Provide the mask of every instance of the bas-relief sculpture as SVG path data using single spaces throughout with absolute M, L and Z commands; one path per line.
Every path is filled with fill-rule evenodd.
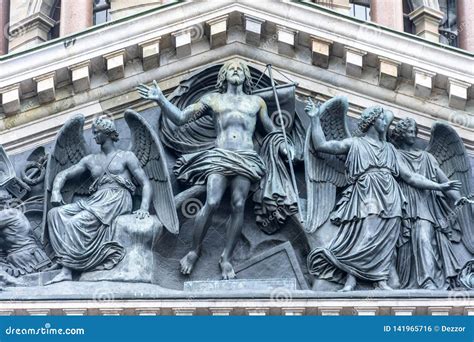
M 398 253 L 397 268 L 402 288 L 444 289 L 455 286 L 453 282 L 458 274 L 461 266 L 456 255 L 453 250 L 452 242 L 466 241 L 466 246 L 473 246 L 472 233 L 470 229 L 470 218 L 465 209 L 458 206 L 469 203 L 467 199 L 462 197 L 459 191 L 450 190 L 442 193 L 430 190 L 421 190 L 409 185 L 405 182 L 399 182 L 407 202 L 401 229 Z M 392 131 L 391 141 L 399 148 L 399 160 L 411 171 L 438 182 L 448 182 L 449 177 L 462 180 L 464 194 L 469 190 L 470 178 L 468 164 L 462 142 L 452 128 L 446 124 L 438 123 L 433 125 L 431 133 L 431 140 L 426 150 L 421 150 L 414 147 L 418 130 L 416 122 L 412 119 L 406 118 L 398 122 Z M 457 214 L 452 210 L 458 210 Z
M 140 221 L 148 217 L 151 203 L 153 202 L 155 211 L 165 227 L 174 233 L 178 230 L 177 217 L 172 202 L 171 186 L 166 166 L 163 160 L 160 142 L 147 123 L 137 114 L 128 109 L 125 114 L 125 119 L 132 133 L 132 141 L 129 152 L 119 149 L 114 145 L 119 139 L 119 134 L 112 119 L 103 116 L 95 119 L 91 128 L 95 141 L 100 147 L 100 153 L 89 155 L 83 134 L 84 117 L 80 115 L 68 121 L 59 133 L 48 164 L 45 209 L 47 216 L 45 231 L 53 248 L 56 262 L 62 266 L 62 271 L 50 283 L 72 279 L 72 271 L 81 272 L 113 268 L 122 260 L 126 252 L 122 246 L 113 240 L 113 222 L 122 216 L 133 212 L 132 196 L 137 190 L 136 182 L 141 188 L 141 204 L 134 212 L 137 221 L 131 224 L 140 225 Z M 68 180 L 82 176 L 79 183 L 75 182 L 68 189 L 64 189 Z M 88 193 L 82 199 L 74 200 L 74 194 L 84 192 Z M 63 191 L 72 199 L 72 203 L 65 203 Z
M 179 127 L 206 114 L 212 115 L 216 132 L 216 140 L 212 149 L 182 155 L 177 161 L 174 170 L 178 180 L 192 185 L 199 184 L 206 184 L 206 201 L 194 219 L 194 235 L 192 248 L 181 261 L 181 273 L 190 274 L 202 251 L 202 244 L 214 212 L 218 209 L 227 187 L 231 188 L 231 214 L 226 223 L 226 242 L 219 262 L 223 279 L 235 279 L 235 274 L 231 261 L 232 254 L 242 230 L 245 204 L 252 186 L 256 186 L 266 173 L 266 167 L 264 161 L 254 149 L 254 137 L 257 124 L 261 124 L 264 134 L 278 133 L 269 116 L 265 102 L 258 96 L 250 94 L 252 85 L 249 68 L 242 62 L 227 62 L 220 70 L 216 87 L 219 92 L 205 95 L 196 103 L 189 106 L 182 111 L 166 99 L 155 81 L 153 88 L 142 85 L 137 89 L 143 98 L 156 101 L 165 116 Z M 279 151 L 285 158 L 288 154 L 284 144 L 279 143 Z
M 167 98 L 156 83 L 136 87 L 142 98 L 154 101 L 158 106 L 149 113 L 148 120 L 130 109 L 125 112 L 124 119 L 130 130 L 130 148 L 118 147 L 119 137 L 127 132 L 109 117 L 101 116 L 92 121 L 92 134 L 101 151 L 90 154 L 84 135 L 85 118 L 81 115 L 74 116 L 63 126 L 50 149 L 49 157 L 35 158 L 46 163 L 40 242 L 36 230 L 29 226 L 30 219 L 15 209 L 0 210 L 2 253 L 14 261 L 3 265 L 5 285 L 21 285 L 22 274 L 33 272 L 55 272 L 48 284 L 74 280 L 89 281 L 151 282 L 164 288 L 227 288 L 214 282 L 237 278 L 241 287 L 248 283 L 250 291 L 261 285 L 257 281 L 272 279 L 285 283 L 298 283 L 298 289 L 353 291 L 373 287 L 381 290 L 402 289 L 423 289 L 438 290 L 472 286 L 472 265 L 467 262 L 474 254 L 474 238 L 469 159 L 460 138 L 448 124 L 437 123 L 433 126 L 431 140 L 426 150 L 419 148 L 416 123 L 410 119 L 399 120 L 390 131 L 393 113 L 379 106 L 365 108 L 354 131 L 350 133 L 347 98 L 336 96 L 321 105 L 295 98 L 294 87 L 277 87 L 288 123 L 276 122 L 274 95 L 267 77 L 239 60 L 208 68 L 190 77 Z M 297 190 L 291 182 L 288 167 L 290 161 L 296 162 Z M 198 203 L 203 203 L 190 215 L 182 209 L 190 199 Z M 14 251 L 23 241 L 29 257 L 13 258 Z M 0 191 L 2 203 L 10 200 L 12 190 Z M 460 258 L 457 251 L 462 245 L 464 255 Z M 288 137 L 285 143 L 283 129 Z
M 412 221 L 419 222 L 426 217 L 436 220 L 449 217 L 449 213 L 440 211 L 440 206 L 425 208 L 427 194 L 448 193 L 458 204 L 470 201 L 459 194 L 462 184 L 458 179 L 450 181 L 442 171 L 433 164 L 433 174 L 424 173 L 412 158 L 408 163 L 405 150 L 398 151 L 385 137 L 394 114 L 378 106 L 368 108 L 363 111 L 356 132 L 351 136 L 348 131 L 345 118 L 348 106 L 345 98 L 335 97 L 319 107 L 310 102 L 307 107 L 307 112 L 312 118 L 309 134 L 309 161 L 315 173 L 309 182 L 330 183 L 313 186 L 307 194 L 313 200 L 307 202 L 315 208 L 307 208 L 311 212 L 331 212 L 330 220 L 339 226 L 337 234 L 328 247 L 315 248 L 308 256 L 308 270 L 318 278 L 344 284 L 342 291 L 354 290 L 358 281 L 372 282 L 380 289 L 390 290 L 388 283 L 390 276 L 404 275 L 403 287 L 409 287 L 405 278 L 411 267 L 415 267 L 414 274 L 420 276 L 423 266 L 429 274 L 416 287 L 436 288 L 435 281 L 439 283 L 439 276 L 435 276 L 438 259 L 434 260 L 431 255 L 422 260 L 421 253 L 443 252 L 446 263 L 442 272 L 449 272 L 458 266 L 453 265 L 455 257 L 448 248 L 449 243 L 444 241 L 430 251 L 419 249 L 430 249 L 423 244 L 431 244 L 436 237 L 432 235 L 430 241 L 419 241 L 418 234 L 423 235 L 422 227 L 413 226 L 413 251 L 399 250 L 399 272 L 393 270 L 397 253 L 397 242 L 404 237 L 402 222 Z M 329 198 L 334 199 L 334 187 L 343 185 L 344 189 L 340 199 L 333 210 L 334 201 L 330 202 Z M 321 154 L 344 155 L 346 160 L 327 156 Z M 412 252 L 416 254 L 414 260 L 406 261 Z M 393 130 L 399 133 L 401 123 Z M 404 148 L 410 144 L 405 140 Z M 442 151 L 445 162 L 446 151 Z M 450 223 L 444 223 L 445 230 Z

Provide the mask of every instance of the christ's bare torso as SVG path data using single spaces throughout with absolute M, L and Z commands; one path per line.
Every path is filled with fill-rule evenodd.
M 259 96 L 244 94 L 240 95 L 226 94 L 211 94 L 203 98 L 201 101 L 210 107 L 212 114 L 217 134 L 216 143 L 216 147 L 231 150 L 254 150 L 253 138 L 256 128 L 257 116 L 262 106 L 263 101 Z

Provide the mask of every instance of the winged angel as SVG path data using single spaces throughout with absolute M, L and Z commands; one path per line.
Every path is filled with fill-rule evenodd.
M 47 216 L 45 232 L 49 237 L 57 263 L 62 266 L 62 270 L 50 283 L 72 279 L 72 271 L 80 272 L 113 268 L 125 255 L 125 249 L 113 240 L 113 229 L 110 228 L 117 217 L 132 212 L 132 195 L 137 191 L 135 181 L 141 186 L 141 204 L 139 209 L 134 212 L 138 221 L 148 216 L 151 203 L 162 224 L 172 233 L 178 233 L 178 223 L 170 180 L 164 158 L 163 148 L 158 138 L 149 125 L 138 113 L 129 110 L 125 111 L 125 119 L 131 131 L 131 144 L 129 152 L 116 148 L 119 134 L 113 121 L 105 116 L 99 117 L 93 121 L 92 134 L 101 151 L 96 154 L 89 154 L 83 134 L 84 116 L 78 115 L 69 120 L 59 132 L 48 163 L 45 192 L 45 212 Z M 73 200 L 83 194 L 77 201 Z
M 399 149 L 400 160 L 412 171 L 436 181 L 445 182 L 451 179 L 461 181 L 462 185 L 461 191 L 448 191 L 445 196 L 439 192 L 416 189 L 403 182 L 400 185 L 408 203 L 402 227 L 402 237 L 397 259 L 397 268 L 402 288 L 444 289 L 455 286 L 454 282 L 461 268 L 460 262 L 453 248 L 452 242 L 458 242 L 462 240 L 466 248 L 472 253 L 474 252 L 474 232 L 471 227 L 474 218 L 470 204 L 474 202 L 463 196 L 467 196 L 471 190 L 471 168 L 468 156 L 462 141 L 454 129 L 447 124 L 439 122 L 434 123 L 431 130 L 431 138 L 426 150 L 421 150 L 415 147 L 418 128 L 414 119 L 406 118 L 398 122 L 392 131 L 391 140 Z M 456 209 L 452 209 L 454 203 Z
M 331 221 L 340 226 L 336 235 L 327 248 L 315 248 L 308 256 L 308 271 L 318 278 L 344 284 L 342 291 L 350 291 L 354 289 L 359 279 L 374 283 L 379 289 L 390 290 L 388 279 L 390 270 L 394 265 L 395 249 L 399 234 L 403 211 L 406 201 L 396 178 L 402 178 L 408 185 L 422 189 L 444 191 L 461 189 L 460 181 L 450 181 L 440 184 L 417 174 L 398 162 L 396 148 L 386 141 L 387 130 L 394 114 L 379 106 L 369 107 L 363 111 L 355 134 L 351 137 L 347 127 L 346 116 L 348 108 L 347 98 L 336 97 L 317 107 L 310 99 L 306 110 L 311 119 L 311 124 L 308 132 L 306 158 L 307 169 L 308 205 L 307 230 L 312 233 L 331 216 Z M 336 187 L 345 187 L 340 200 L 336 205 Z

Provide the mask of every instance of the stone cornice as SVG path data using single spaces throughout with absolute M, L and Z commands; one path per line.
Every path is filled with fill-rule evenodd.
M 22 30 L 29 28 L 31 26 L 40 25 L 44 25 L 46 28 L 50 29 L 55 25 L 55 21 L 44 14 L 40 12 L 32 15 L 26 18 L 11 25 L 10 29 L 11 31 Z
M 136 16 L 89 31 L 71 37 L 74 41 L 73 50 L 65 47 L 67 39 L 46 47 L 0 60 L 0 88 L 9 83 L 14 83 L 20 78 L 36 77 L 35 73 L 43 74 L 53 70 L 46 70 L 79 63 L 86 55 L 90 58 L 115 51 L 156 37 L 170 34 L 233 12 L 239 12 L 286 27 L 289 29 L 302 32 L 375 54 L 417 67 L 438 72 L 465 82 L 474 83 L 473 54 L 463 54 L 441 45 L 434 45 L 407 35 L 401 35 L 383 27 L 357 21 L 334 12 L 293 2 L 275 2 L 269 7 L 264 2 L 252 1 L 219 1 L 215 2 L 188 2 L 154 10 L 142 16 Z M 26 72 L 24 65 L 30 66 Z M 157 28 L 157 22 L 162 24 Z
M 26 311 L 29 315 L 51 315 L 60 312 L 64 315 L 124 315 L 126 311 L 128 315 L 217 315 L 316 315 L 350 316 L 363 315 L 447 315 L 474 315 L 474 302 L 469 296 L 470 292 L 461 292 L 460 297 L 446 294 L 446 298 L 427 297 L 403 298 L 373 295 L 373 291 L 358 291 L 363 293 L 364 297 L 358 298 L 327 298 L 323 292 L 308 292 L 304 293 L 305 298 L 299 298 L 288 292 L 288 297 L 277 300 L 263 296 L 255 298 L 208 298 L 191 293 L 187 294 L 188 298 L 158 299 L 143 299 L 143 297 L 132 300 L 120 299 L 114 299 L 113 293 L 104 292 L 105 300 L 76 300 L 10 301 L 0 302 L 0 314 L 5 315 L 15 315 L 22 314 Z
M 428 139 L 432 123 L 437 120 L 450 121 L 464 140 L 469 151 L 474 151 L 473 129 L 466 126 L 462 121 L 467 117 L 461 112 L 457 113 L 447 108 L 404 94 L 395 94 L 390 90 L 381 88 L 376 85 L 346 77 L 343 73 L 317 68 L 308 68 L 304 62 L 293 61 L 288 57 L 283 57 L 273 52 L 262 51 L 256 56 L 254 47 L 238 42 L 234 42 L 216 50 L 199 53 L 169 64 L 164 68 L 158 68 L 107 84 L 88 92 L 87 96 L 80 94 L 75 99 L 67 98 L 40 107 L 26 114 L 5 119 L 0 124 L 7 129 L 3 131 L 0 125 L 0 141 L 9 153 L 14 154 L 45 144 L 53 140 L 56 133 L 70 116 L 76 113 L 84 113 L 88 118 L 105 111 L 121 117 L 124 108 L 133 106 L 135 110 L 143 110 L 154 105 L 149 102 L 140 99 L 133 86 L 140 83 L 149 83 L 154 79 L 159 80 L 159 84 L 162 89 L 174 89 L 184 77 L 206 65 L 224 62 L 233 58 L 242 58 L 254 67 L 263 71 L 267 63 L 271 63 L 274 68 L 299 84 L 298 92 L 302 97 L 318 95 L 318 99 L 323 101 L 337 94 L 347 96 L 351 107 L 349 113 L 352 117 L 357 117 L 363 108 L 376 104 L 380 104 L 390 109 L 397 118 L 410 116 L 418 121 L 421 138 Z M 278 81 L 286 81 L 276 74 Z M 71 109 L 71 101 L 75 103 Z
M 399 116 L 412 115 L 421 121 L 423 134 L 436 119 L 449 120 L 454 123 L 470 149 L 474 148 L 473 132 L 474 116 L 471 112 L 472 102 L 474 75 L 473 55 L 425 41 L 410 35 L 398 33 L 371 23 L 365 23 L 329 10 L 294 2 L 275 2 L 270 6 L 254 1 L 187 2 L 166 6 L 76 34 L 56 42 L 0 60 L 0 89 L 20 85 L 18 101 L 24 103 L 17 115 L 19 103 L 4 103 L 5 114 L 11 116 L 0 120 L 0 130 L 11 130 L 52 115 L 68 111 L 72 108 L 106 98 L 113 98 L 129 92 L 139 82 L 148 82 L 154 78 L 163 82 L 179 74 L 237 55 L 259 64 L 271 63 L 299 79 L 301 91 L 332 95 L 338 93 L 350 95 L 350 101 L 359 107 L 379 102 L 398 112 Z M 389 61 L 401 71 L 395 76 L 403 80 L 403 89 L 386 89 L 371 81 L 370 73 L 377 70 L 380 61 Z M 35 78 L 52 72 L 57 74 L 58 89 L 50 94 L 56 97 L 54 102 L 37 107 L 36 90 L 31 87 Z M 206 35 L 205 25 L 215 19 L 228 15 L 233 24 L 227 26 L 227 37 L 222 45 L 212 48 Z M 314 39 L 331 44 L 327 58 L 335 63 L 321 68 L 312 64 L 312 43 Z M 265 26 L 265 31 L 252 46 L 246 42 L 244 20 L 250 16 Z M 293 56 L 280 53 L 279 41 L 271 35 L 274 28 L 299 33 L 293 45 L 284 46 Z M 192 30 L 195 36 L 186 48 L 189 54 L 179 54 L 172 40 L 174 33 Z M 149 41 L 157 41 L 154 51 L 155 67 L 146 70 L 141 47 Z M 73 82 L 66 77 L 77 64 L 91 65 L 80 75 L 83 85 L 75 87 L 76 93 L 72 93 Z M 110 72 L 104 62 L 106 57 L 119 51 L 123 57 L 114 62 L 113 68 L 120 71 L 115 77 L 102 77 Z M 345 61 L 347 51 L 360 51 L 363 58 Z M 426 99 L 417 96 L 417 86 L 429 97 L 436 86 L 436 96 Z M 449 107 L 452 101 L 457 107 L 468 104 L 468 111 L 456 111 Z M 15 136 L 8 132 L 0 132 L 0 143 L 9 143 L 5 136 Z M 358 73 L 348 73 L 347 63 L 361 69 Z M 429 76 L 432 80 L 417 80 L 414 70 L 420 75 Z M 456 93 L 450 94 L 450 88 L 455 88 Z M 338 68 L 341 61 L 346 67 Z

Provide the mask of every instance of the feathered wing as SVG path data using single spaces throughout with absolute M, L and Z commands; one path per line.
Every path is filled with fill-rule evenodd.
M 179 230 L 179 223 L 176 211 L 171 183 L 164 152 L 162 145 L 158 137 L 154 131 L 141 115 L 132 110 L 125 110 L 125 119 L 131 131 L 131 150 L 137 157 L 142 167 L 152 183 L 153 199 L 154 208 L 159 219 L 168 230 L 174 234 L 178 234 Z
M 55 177 L 58 173 L 67 169 L 73 165 L 78 163 L 81 159 L 89 154 L 87 146 L 84 137 L 83 131 L 85 119 L 82 114 L 78 114 L 67 121 L 57 134 L 54 145 L 48 159 L 45 178 L 44 195 L 43 230 L 43 242 L 47 241 L 47 214 L 51 207 L 51 194 Z M 75 192 L 84 193 L 84 189 L 88 189 L 86 183 L 90 183 L 89 176 L 83 180 L 79 181 L 79 185 L 72 189 L 67 183 L 62 191 L 64 199 L 67 201 L 72 198 Z
M 308 233 L 312 233 L 326 222 L 334 208 L 336 201 L 336 192 L 338 187 L 342 187 L 346 185 L 345 166 L 345 156 L 328 154 L 314 151 L 311 135 L 312 127 L 310 124 L 306 137 L 304 154 L 305 166 L 305 172 L 307 191 L 307 213 L 305 223 L 306 229 Z M 337 96 L 324 103 L 321 107 L 321 125 L 327 140 L 341 140 L 351 137 L 347 125 L 347 120 L 348 102 L 346 97 Z
M 448 124 L 437 122 L 433 124 L 431 131 L 431 138 L 426 151 L 432 154 L 439 163 L 440 167 L 450 180 L 458 180 L 462 183 L 461 196 L 467 196 L 471 195 L 472 187 L 471 181 L 472 171 L 470 161 L 463 143 L 461 139 L 454 129 Z M 468 250 L 474 254 L 474 213 L 471 205 L 468 204 L 456 210 L 457 215 L 456 218 L 462 230 L 462 240 Z

